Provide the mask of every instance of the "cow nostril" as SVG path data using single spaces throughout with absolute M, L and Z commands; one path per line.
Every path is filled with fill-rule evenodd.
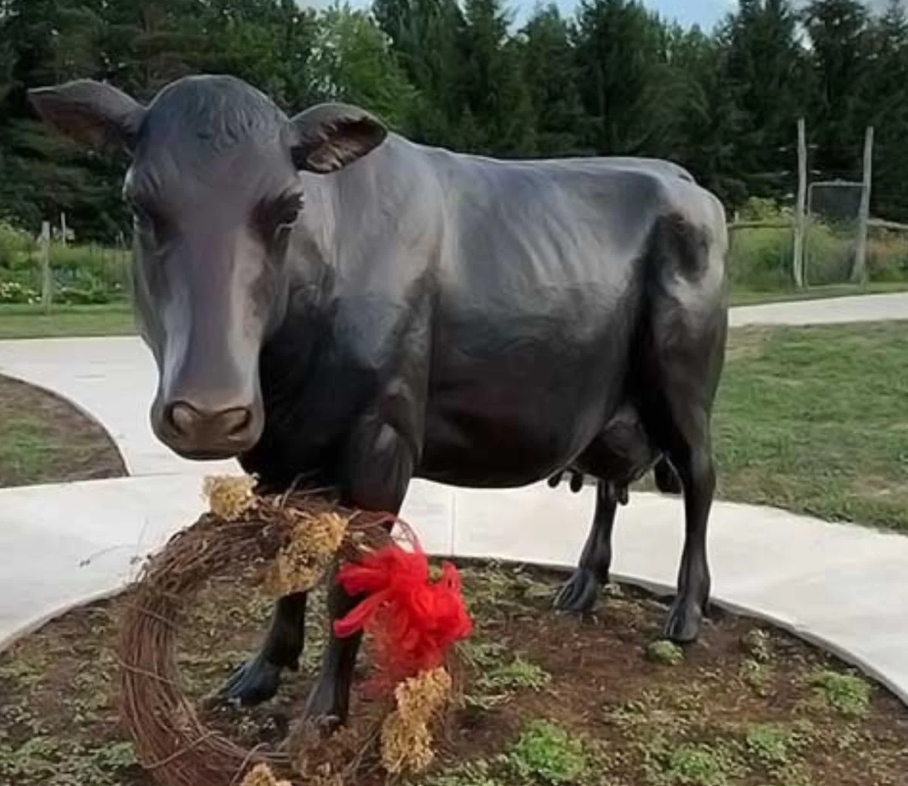
M 252 412 L 250 408 L 243 407 L 229 410 L 221 414 L 220 419 L 226 436 L 235 437 L 248 430 L 252 420 Z
M 172 427 L 180 434 L 184 436 L 189 434 L 200 418 L 200 414 L 190 405 L 183 402 L 179 402 L 170 406 L 168 412 L 168 419 Z

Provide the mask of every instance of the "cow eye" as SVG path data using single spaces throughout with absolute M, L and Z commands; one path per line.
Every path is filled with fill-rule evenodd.
M 284 196 L 261 208 L 258 216 L 260 225 L 266 235 L 273 235 L 287 231 L 297 220 L 302 209 L 303 199 L 301 194 L 293 193 Z
M 288 200 L 288 201 L 280 207 L 277 219 L 277 223 L 279 227 L 289 226 L 295 223 L 299 216 L 302 207 L 302 203 L 301 199 Z
M 152 209 L 138 201 L 133 199 L 127 199 L 127 202 L 133 214 L 135 224 L 138 229 L 159 238 L 162 233 L 164 222 L 158 213 Z

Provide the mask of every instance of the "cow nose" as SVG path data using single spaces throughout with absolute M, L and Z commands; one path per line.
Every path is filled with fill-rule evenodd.
M 203 442 L 213 440 L 242 440 L 250 429 L 253 419 L 252 410 L 248 407 L 236 407 L 213 412 L 206 412 L 185 401 L 179 401 L 169 406 L 167 417 L 173 430 L 182 438 L 190 442 Z

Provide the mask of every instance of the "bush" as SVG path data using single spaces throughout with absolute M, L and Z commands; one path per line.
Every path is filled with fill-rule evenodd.
M 123 297 L 128 274 L 129 252 L 117 249 L 108 249 L 90 245 L 65 245 L 53 243 L 50 249 L 50 261 L 54 287 L 53 300 L 58 303 L 83 305 L 88 304 L 104 304 Z M 0 220 L 0 303 L 27 303 L 39 301 L 42 284 L 42 275 L 38 242 L 28 234 Z
M 815 221 L 809 225 L 806 235 L 804 247 L 805 261 L 805 283 L 815 286 L 844 283 L 849 281 L 856 251 L 856 232 L 850 228 L 837 228 Z
M 734 230 L 732 234 L 729 264 L 729 277 L 733 285 L 756 291 L 771 291 L 790 288 L 792 284 L 793 241 L 793 231 L 789 229 L 757 227 Z
M 34 289 L 15 281 L 0 281 L 0 304 L 32 304 L 40 301 L 40 293 Z
M 908 233 L 894 232 L 887 230 L 871 230 L 867 245 L 867 259 L 868 275 L 871 280 L 891 282 L 908 280 Z
M 3 221 L 0 221 L 0 267 L 11 267 L 22 258 L 26 258 L 37 249 L 37 243 L 28 233 L 18 229 Z
M 793 230 L 785 228 L 759 227 L 747 227 L 732 231 L 729 265 L 729 277 L 733 285 L 753 291 L 774 291 L 791 289 L 793 285 Z M 853 229 L 832 226 L 815 221 L 808 226 L 805 245 L 806 284 L 813 286 L 848 283 L 856 251 L 856 235 Z M 870 231 L 867 249 L 868 278 L 872 281 L 908 281 L 908 234 Z
M 126 279 L 129 260 L 129 252 L 92 246 L 68 246 L 56 245 L 51 247 L 51 263 L 56 284 L 60 288 L 71 288 L 83 290 L 106 290 L 112 298 L 121 293 Z
M 70 305 L 97 305 L 110 303 L 113 299 L 110 293 L 104 289 L 99 287 L 89 288 L 90 289 L 68 288 L 63 288 L 54 293 L 54 301 L 58 303 Z
M 770 221 L 787 219 L 791 217 L 791 209 L 780 207 L 772 198 L 749 197 L 740 210 L 740 216 L 741 220 L 750 221 Z

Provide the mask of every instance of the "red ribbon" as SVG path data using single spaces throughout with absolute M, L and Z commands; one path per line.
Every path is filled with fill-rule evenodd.
M 447 561 L 443 563 L 441 579 L 434 583 L 430 582 L 428 560 L 417 544 L 413 553 L 394 544 L 364 556 L 359 562 L 345 564 L 338 572 L 337 581 L 350 596 L 366 596 L 345 618 L 335 621 L 334 628 L 337 637 L 347 637 L 361 630 L 367 630 L 372 636 L 373 659 L 378 673 L 373 680 L 373 686 L 387 687 L 422 671 L 443 665 L 448 649 L 455 643 L 471 634 L 473 624 L 467 613 L 462 595 L 461 577 L 455 566 Z

